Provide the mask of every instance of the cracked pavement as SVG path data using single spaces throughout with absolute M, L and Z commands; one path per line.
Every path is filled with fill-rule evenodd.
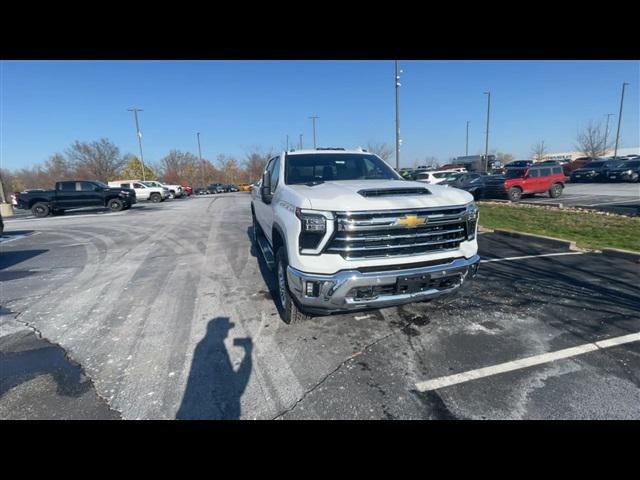
M 135 205 L 131 211 L 114 214 L 74 214 L 37 220 L 28 216 L 5 220 L 6 236 L 24 235 L 0 245 L 1 314 L 0 319 L 0 349 L 3 363 L 16 350 L 38 350 L 31 373 L 9 376 L 1 369 L 7 388 L 0 396 L 0 418 L 88 418 L 161 419 L 453 419 L 640 418 L 640 341 L 588 354 L 422 393 L 415 390 L 417 382 L 640 331 L 639 265 L 593 253 L 481 264 L 478 278 L 469 289 L 452 298 L 382 310 L 320 317 L 289 327 L 280 320 L 273 299 L 275 279 L 250 244 L 249 194 L 239 193 Z M 479 239 L 482 258 L 500 258 L 555 252 L 547 248 L 483 233 Z M 61 374 L 43 367 L 42 358 L 59 367 Z

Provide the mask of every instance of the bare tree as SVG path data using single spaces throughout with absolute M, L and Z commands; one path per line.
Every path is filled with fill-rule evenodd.
M 260 179 L 268 161 L 273 155 L 272 150 L 264 151 L 259 148 L 254 148 L 246 154 L 243 164 L 246 175 L 245 181 L 249 182 L 253 182 Z
M 108 181 L 117 178 L 118 173 L 125 163 L 125 161 L 121 155 L 119 149 L 114 143 L 104 137 L 98 141 L 88 142 L 74 142 L 67 152 L 67 157 L 75 168 L 78 178 L 87 176 L 97 180 Z
M 590 120 L 586 127 L 582 131 L 578 132 L 576 139 L 576 149 L 584 155 L 588 157 L 598 157 L 606 154 L 606 148 L 604 136 L 601 123 L 596 123 Z
M 392 148 L 388 144 L 384 142 L 380 143 L 369 141 L 367 144 L 366 149 L 367 151 L 375 154 L 384 160 L 388 161 L 392 158 L 393 152 Z
M 539 162 L 543 160 L 548 153 L 548 149 L 546 147 L 543 139 L 535 144 L 532 148 L 531 153 L 534 161 Z

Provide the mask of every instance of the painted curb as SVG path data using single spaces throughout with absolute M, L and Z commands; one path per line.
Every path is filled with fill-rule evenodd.
M 577 247 L 576 242 L 557 238 L 514 231 L 499 229 L 494 229 L 494 234 L 527 240 L 545 245 L 556 248 L 565 248 L 571 251 L 585 251 Z
M 640 252 L 637 252 L 619 249 L 606 248 L 602 250 L 602 255 L 609 256 L 613 257 L 626 259 L 636 263 L 640 263 Z

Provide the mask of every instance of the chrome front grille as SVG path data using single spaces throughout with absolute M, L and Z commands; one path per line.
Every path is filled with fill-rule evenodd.
M 400 256 L 417 255 L 435 251 L 457 250 L 460 243 L 466 239 L 466 207 L 456 207 L 386 211 L 374 212 L 336 212 L 336 230 L 325 251 L 342 255 L 345 259 L 355 259 Z

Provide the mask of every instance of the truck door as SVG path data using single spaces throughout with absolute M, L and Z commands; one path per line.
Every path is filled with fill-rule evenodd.
M 150 195 L 150 189 L 141 183 L 135 182 L 132 187 L 135 191 L 136 195 L 137 200 L 148 200 Z
M 62 209 L 67 208 L 73 208 L 75 205 L 77 200 L 76 187 L 76 182 L 70 181 L 65 181 L 56 183 L 55 199 L 54 203 L 56 208 Z
M 279 176 L 279 166 L 280 164 L 279 157 L 275 157 L 269 161 L 266 170 L 271 178 L 271 191 L 273 196 L 270 204 L 265 204 L 262 200 L 261 192 L 259 190 L 254 205 L 257 220 L 261 227 L 266 237 L 271 244 L 272 240 L 272 231 L 274 215 L 273 213 L 273 209 L 276 203 L 275 192 L 277 187 Z
M 104 199 L 102 191 L 98 191 L 99 186 L 91 182 L 81 181 L 83 182 L 76 182 L 77 198 L 77 207 L 94 206 L 104 206 Z

